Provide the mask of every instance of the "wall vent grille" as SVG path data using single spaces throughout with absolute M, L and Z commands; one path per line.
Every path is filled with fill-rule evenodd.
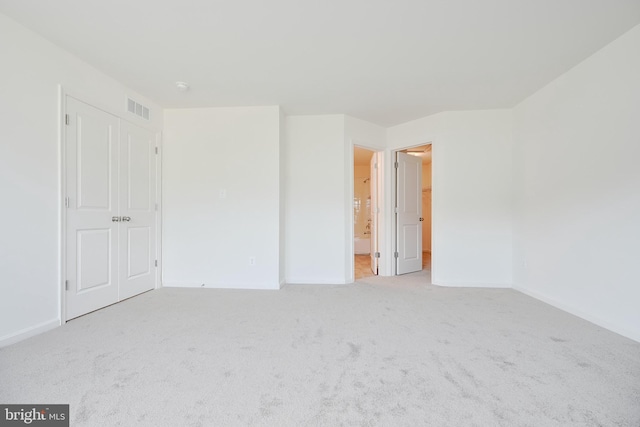
M 127 98 L 127 111 L 140 117 L 145 120 L 150 120 L 150 112 L 149 108 L 141 104 L 130 98 Z

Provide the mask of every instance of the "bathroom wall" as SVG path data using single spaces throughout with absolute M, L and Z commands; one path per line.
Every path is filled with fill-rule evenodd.
M 371 236 L 371 183 L 370 158 L 366 162 L 359 156 L 354 154 L 354 198 L 353 202 L 354 216 L 354 237 L 358 239 L 369 239 Z M 356 247 L 355 254 L 365 253 L 363 250 Z M 356 151 L 363 151 L 356 147 Z M 369 249 L 365 252 L 369 254 Z M 373 155 L 373 151 L 369 154 Z
M 371 177 L 370 176 L 370 166 L 368 165 L 354 165 L 354 178 L 357 177 L 363 177 L 363 179 Z
M 354 173 L 354 237 L 364 239 L 370 238 L 370 222 L 371 216 L 370 212 L 371 204 L 370 178 L 369 173 L 365 174 L 361 173 Z

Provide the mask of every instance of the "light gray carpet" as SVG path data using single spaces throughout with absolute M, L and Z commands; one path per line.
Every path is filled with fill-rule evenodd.
M 427 286 L 425 273 L 400 278 L 370 278 L 348 286 L 287 286 L 279 291 L 247 291 L 199 289 L 164 289 L 151 292 L 72 321 L 60 328 L 0 350 L 0 403 L 70 403 L 72 426 L 484 426 L 640 426 L 640 345 L 512 290 L 454 289 Z

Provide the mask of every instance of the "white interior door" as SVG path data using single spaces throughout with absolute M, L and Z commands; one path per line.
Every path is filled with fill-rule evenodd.
M 120 150 L 120 182 L 119 201 L 121 221 L 119 227 L 120 244 L 119 257 L 119 277 L 120 299 L 124 299 L 154 288 L 155 284 L 155 257 L 156 253 L 155 208 L 156 201 L 155 190 L 156 169 L 155 164 L 155 135 L 151 132 L 123 121 L 121 127 Z
M 378 244 L 378 168 L 377 163 L 378 157 L 377 153 L 374 153 L 370 161 L 370 193 L 371 197 L 370 210 L 371 226 L 370 243 L 371 269 L 374 274 L 378 276 L 378 252 L 379 254 Z
M 156 230 L 156 187 L 155 134 L 121 120 L 110 114 L 67 96 L 67 113 L 68 117 L 65 147 L 66 205 L 66 318 L 71 319 L 151 289 L 155 288 Z
M 66 171 L 66 244 L 66 313 L 68 320 L 118 301 L 118 223 L 111 220 L 118 217 L 118 166 L 117 147 L 119 122 L 116 117 L 69 97 L 67 101 L 68 122 L 65 149 Z
M 397 258 L 396 271 L 398 275 L 422 270 L 422 219 L 421 215 L 422 207 L 422 160 L 418 157 L 398 152 L 397 157 L 397 181 L 396 195 L 397 203 L 396 246 Z

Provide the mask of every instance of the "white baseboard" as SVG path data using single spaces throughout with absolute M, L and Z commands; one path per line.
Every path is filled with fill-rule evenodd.
M 53 329 L 61 325 L 60 319 L 53 319 L 21 330 L 11 334 L 0 337 L 0 347 L 4 347 L 18 342 Z
M 459 282 L 446 282 L 438 281 L 438 283 L 432 282 L 433 285 L 443 287 L 454 287 L 477 288 L 490 288 L 507 289 L 511 289 L 513 285 L 507 284 L 483 283 Z
M 277 290 L 281 288 L 280 284 L 276 282 L 272 283 L 227 283 L 229 282 L 221 283 L 210 283 L 204 284 L 196 282 L 171 282 L 163 281 L 163 287 L 166 288 L 172 287 L 177 288 L 191 288 L 224 289 L 260 290 Z
M 588 321 L 594 324 L 604 328 L 635 341 L 640 342 L 640 333 L 627 330 L 600 318 L 592 315 L 576 308 L 557 301 L 543 294 L 516 286 L 513 289 L 550 305 L 564 311 Z
M 311 278 L 297 277 L 293 277 L 286 280 L 286 284 L 291 285 L 343 285 L 347 284 L 345 278 L 335 279 L 325 279 Z

